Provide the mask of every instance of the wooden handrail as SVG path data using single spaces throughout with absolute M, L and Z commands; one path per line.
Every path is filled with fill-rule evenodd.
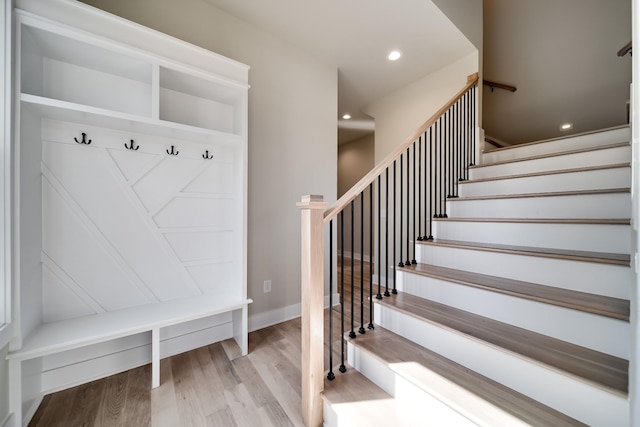
M 387 156 L 348 191 L 328 208 L 325 212 L 323 222 L 325 224 L 331 220 L 374 181 L 387 167 L 391 166 L 396 159 L 420 136 L 427 130 L 453 105 L 470 89 L 478 84 L 478 73 L 467 76 L 467 84 L 442 107 L 437 111 L 416 131 L 399 146 Z
M 618 57 L 623 57 L 628 53 L 630 53 L 631 55 L 632 49 L 632 42 L 629 42 L 629 43 L 619 50 L 617 54 Z
M 517 88 L 514 86 L 496 82 L 484 79 L 483 80 L 483 85 L 489 86 L 492 92 L 494 88 L 497 88 L 513 92 L 517 91 Z

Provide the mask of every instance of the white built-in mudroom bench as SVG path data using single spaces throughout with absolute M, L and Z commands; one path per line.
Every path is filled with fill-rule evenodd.
M 244 355 L 248 352 L 246 264 L 247 210 L 247 128 L 248 66 L 72 0 L 17 0 L 13 33 L 14 87 L 13 124 L 13 336 L 9 352 L 11 407 L 17 426 L 29 422 L 43 395 L 152 362 L 151 387 L 161 385 L 159 359 L 233 337 Z

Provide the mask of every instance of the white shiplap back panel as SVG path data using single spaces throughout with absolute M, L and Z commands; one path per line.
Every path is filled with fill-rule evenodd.
M 219 261 L 228 260 L 236 251 L 236 243 L 232 231 L 212 231 L 210 232 L 169 232 L 165 234 L 167 240 L 179 258 L 183 262 L 189 262 L 206 260 Z
M 200 288 L 207 294 L 218 294 L 222 293 L 229 294 L 234 294 L 241 298 L 242 289 L 237 286 L 232 286 L 232 284 L 239 283 L 241 279 L 240 273 L 237 266 L 238 260 L 217 263 L 201 264 L 187 266 L 187 269 Z
M 129 181 L 137 177 L 141 176 L 161 160 L 160 154 L 147 153 L 143 152 L 125 150 L 127 151 L 109 149 L 108 151 L 121 172 L 128 182 Z M 130 140 L 129 142 L 124 142 L 123 144 L 130 144 Z
M 169 200 L 187 184 L 193 180 L 194 171 L 206 166 L 202 159 L 191 159 L 183 157 L 170 155 L 166 155 L 157 165 L 145 174 L 133 187 L 136 194 L 149 212 L 155 212 L 162 208 Z M 176 151 L 180 153 L 179 147 Z
M 180 153 L 177 157 L 166 154 L 167 141 L 133 134 L 124 138 L 121 132 L 95 127 L 84 127 L 91 145 L 77 144 L 70 135 L 80 136 L 80 129 L 76 124 L 44 121 L 42 149 L 43 213 L 43 258 L 55 266 L 56 274 L 47 274 L 43 284 L 45 321 L 61 320 L 97 311 L 110 311 L 130 306 L 164 301 L 211 292 L 225 292 L 241 279 L 237 273 L 239 252 L 237 211 L 239 204 L 233 194 L 237 189 L 236 175 L 231 164 L 235 156 L 234 149 L 224 145 L 195 147 L 193 143 L 170 141 Z M 131 138 L 144 147 L 137 151 L 126 150 L 124 146 Z M 215 157 L 211 160 L 203 159 L 199 152 L 206 149 Z M 73 295 L 62 306 L 59 300 L 63 294 Z
M 65 319 L 78 317 L 95 314 L 98 312 L 92 309 L 89 304 L 87 304 L 83 298 L 74 292 L 74 289 L 61 279 L 57 277 L 51 269 L 47 268 L 45 263 L 43 270 L 43 300 L 48 302 L 43 307 L 43 321 L 46 323 Z
M 172 199 L 154 218 L 159 227 L 187 227 L 191 226 L 200 227 L 213 227 L 217 228 L 230 229 L 234 223 L 233 210 L 233 199 L 212 197 L 202 198 L 196 198 L 180 196 Z
M 74 203 L 68 192 L 49 175 L 45 173 L 42 185 L 43 209 L 43 235 L 42 248 L 44 265 L 50 264 L 59 268 L 63 272 L 57 277 L 65 277 L 68 290 L 78 286 L 101 311 L 110 311 L 151 302 L 146 292 L 133 281 L 120 266 L 119 262 L 108 253 L 108 242 L 89 220 L 79 204 Z M 42 277 L 47 288 L 46 277 Z M 49 302 L 43 301 L 45 305 Z

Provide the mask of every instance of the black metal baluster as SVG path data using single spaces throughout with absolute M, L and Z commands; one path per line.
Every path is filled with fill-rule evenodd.
M 396 253 L 397 239 L 396 216 L 397 212 L 396 207 L 396 161 L 394 161 L 393 166 L 393 245 L 392 243 L 393 249 L 393 260 L 392 260 L 394 280 L 395 282 L 396 272 Z M 387 171 L 387 188 L 388 186 L 388 169 Z M 387 255 L 388 253 L 388 247 L 387 249 Z M 389 265 L 388 261 L 386 265 Z M 388 217 L 388 211 L 387 214 Z
M 465 94 L 466 112 L 465 110 L 466 123 L 465 132 L 466 136 L 465 157 L 465 166 L 468 172 L 471 161 L 470 144 L 471 136 L 470 125 L 471 121 L 470 114 L 470 105 L 469 101 L 470 97 L 468 90 Z
M 380 207 L 381 193 L 381 178 L 379 174 L 378 176 L 378 228 L 377 232 L 378 238 L 378 285 L 376 299 L 382 299 L 381 290 L 382 273 L 381 254 L 381 211 Z
M 462 151 L 464 148 L 464 142 L 462 130 L 463 128 L 463 112 L 462 97 L 458 101 L 458 169 L 458 178 L 460 182 L 465 181 L 464 172 L 464 163 L 462 160 Z M 460 197 L 460 185 L 458 182 L 458 190 L 455 196 Z
M 452 133 L 453 155 L 453 176 L 452 195 L 453 199 L 457 197 L 457 193 L 458 171 L 458 156 L 457 121 L 457 116 L 458 112 L 456 103 L 454 103 L 453 108 Z
M 354 308 L 355 293 L 354 290 L 355 286 L 354 279 L 354 260 L 355 256 L 354 249 L 355 248 L 354 243 L 354 200 L 352 200 L 350 204 L 351 216 L 351 235 L 350 233 L 351 240 L 351 260 L 350 264 L 351 270 L 350 274 L 351 282 L 351 326 L 349 336 L 352 339 L 356 337 L 355 329 L 354 325 L 355 321 L 354 319 L 355 315 Z
M 388 288 L 389 276 L 389 252 L 388 248 L 389 242 L 389 181 L 388 177 L 389 175 L 389 168 L 387 167 L 385 171 L 385 213 L 386 211 L 385 220 L 385 282 L 385 287 L 386 289 L 385 296 L 389 296 Z M 394 262 L 394 294 L 395 292 L 395 259 Z
M 399 248 L 400 250 L 398 267 L 403 267 L 404 265 L 403 260 L 402 262 L 403 254 L 403 204 L 403 156 L 404 155 L 400 154 L 400 161 L 399 159 L 400 167 L 400 201 L 399 205 L 400 233 Z
M 345 359 L 345 340 L 341 337 L 344 337 L 344 319 L 345 315 L 344 308 L 345 304 L 344 297 L 344 211 L 340 211 L 340 236 L 341 258 L 341 333 L 340 337 L 341 345 L 341 364 L 338 370 L 343 373 L 346 372 Z
M 361 252 L 360 257 L 360 327 L 358 333 L 363 334 L 366 332 L 364 326 L 364 259 L 364 195 L 364 191 L 360 193 L 360 238 L 361 236 L 360 243 Z
M 373 319 L 373 304 L 372 300 L 373 294 L 373 278 L 374 258 L 373 241 L 374 237 L 373 230 L 374 219 L 373 212 L 373 181 L 369 187 L 370 207 L 369 205 L 370 210 L 369 245 L 370 245 L 369 250 L 370 255 L 369 260 L 370 260 L 369 265 L 369 320 L 368 329 L 374 330 Z
M 412 207 L 413 221 L 413 232 L 411 236 L 413 240 L 413 256 L 410 264 L 417 264 L 415 257 L 416 235 L 417 237 L 416 226 L 416 219 L 417 221 L 416 214 L 416 143 L 414 140 L 413 145 L 413 183 L 412 187 L 413 195 L 413 203 Z M 395 291 L 395 285 L 394 288 Z
M 436 215 L 435 192 L 435 175 L 434 171 L 435 165 L 435 145 L 433 137 L 434 131 L 436 124 L 434 123 L 429 129 L 429 148 L 430 158 L 429 162 L 430 168 L 429 181 L 429 204 L 430 208 L 428 218 L 428 233 L 427 240 L 433 240 L 432 229 L 433 223 L 433 219 Z
M 422 226 L 423 221 L 422 208 L 422 134 L 418 140 L 418 205 L 418 226 L 417 241 L 423 241 Z M 414 249 L 414 260 L 415 258 L 415 247 Z
M 429 207 L 428 188 L 428 144 L 428 133 L 426 129 L 423 135 L 424 145 L 424 155 L 423 162 L 424 166 L 423 173 L 423 183 L 424 191 L 423 189 L 424 203 L 424 215 L 422 216 L 422 220 L 424 224 L 424 234 L 422 234 L 422 240 L 426 240 L 428 236 L 428 224 L 430 213 Z
M 328 313 L 329 317 L 329 371 L 327 375 L 327 379 L 332 380 L 336 377 L 333 371 L 333 315 L 334 317 L 333 308 L 333 234 L 333 220 L 330 220 L 329 225 L 329 299 L 329 309 Z
M 438 151 L 437 155 L 439 164 L 439 170 L 437 171 L 438 187 L 438 201 L 439 205 L 438 214 L 438 218 L 444 218 L 444 196 L 443 185 L 445 181 L 445 169 L 443 155 L 443 125 L 444 121 L 442 115 L 439 120 L 438 131 Z
M 472 136 L 472 145 L 471 143 L 472 149 L 471 151 L 472 155 L 471 166 L 475 165 L 476 145 L 476 135 L 475 130 L 476 122 L 475 124 L 476 108 L 475 98 L 476 96 L 476 87 L 474 86 L 471 90 L 471 106 L 472 112 L 471 116 L 472 120 L 471 130 Z
M 448 188 L 449 183 L 448 176 L 449 171 L 448 168 L 448 151 L 447 147 L 448 139 L 448 111 L 445 111 L 443 120 L 444 124 L 443 131 L 442 148 L 441 155 L 443 159 L 444 168 L 443 171 L 443 177 L 444 181 L 443 188 L 443 211 L 446 215 L 446 199 L 448 196 L 449 191 Z
M 410 241 L 411 237 L 410 226 L 410 215 L 411 211 L 410 200 L 410 150 L 408 146 L 406 152 L 407 157 L 406 158 L 407 162 L 406 167 L 406 204 L 407 202 L 406 217 L 407 221 L 406 228 L 406 241 L 407 259 L 404 266 L 411 266 L 410 255 Z M 395 286 L 395 280 L 394 282 L 394 288 Z
M 450 174 L 450 186 L 449 197 L 453 199 L 455 192 L 455 141 L 454 137 L 455 109 L 455 105 L 452 105 L 449 110 L 449 140 Z

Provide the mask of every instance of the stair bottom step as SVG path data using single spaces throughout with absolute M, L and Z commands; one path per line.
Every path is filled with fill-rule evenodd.
M 403 407 L 391 396 L 352 367 L 348 367 L 347 373 L 337 375 L 333 381 L 325 380 L 325 389 L 323 393 L 324 411 L 324 427 L 353 426 L 363 427 L 368 426 L 372 427 L 401 426 L 425 426 L 430 424 L 426 422 L 426 414 L 422 411 Z
M 377 325 L 376 330 L 349 341 L 350 347 L 349 352 L 351 364 L 362 370 L 388 392 L 395 395 L 397 400 L 406 399 L 408 394 L 400 388 L 407 388 L 411 390 L 411 404 L 418 402 L 421 408 L 425 401 L 415 398 L 416 393 L 422 393 L 433 407 L 435 401 L 471 425 L 504 426 L 530 425 L 535 426 L 576 426 L 584 424 L 536 401 L 418 345 Z M 423 411 L 425 418 L 422 425 L 429 422 L 428 412 Z M 442 410 L 443 416 L 453 416 Z M 387 370 L 388 374 L 382 374 L 380 370 Z M 384 377 L 394 379 L 385 382 Z

